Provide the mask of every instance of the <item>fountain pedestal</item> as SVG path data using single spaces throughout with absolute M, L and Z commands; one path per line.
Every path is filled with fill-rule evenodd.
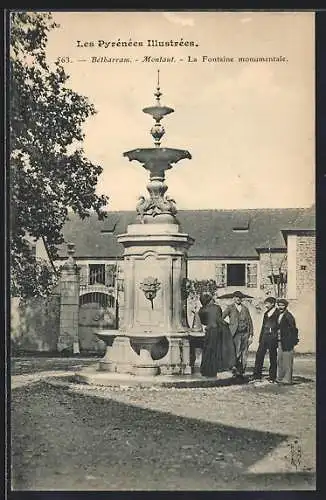
M 117 372 L 125 372 L 141 374 L 191 374 L 190 367 L 189 328 L 186 316 L 186 300 L 182 291 L 182 285 L 187 275 L 187 251 L 193 240 L 189 235 L 181 232 L 178 224 L 164 223 L 152 224 L 132 224 L 128 226 L 127 233 L 119 236 L 118 240 L 124 247 L 124 286 L 125 290 L 124 315 L 123 323 L 120 327 L 119 336 L 113 344 L 113 349 L 117 340 L 125 337 L 125 348 L 129 343 L 130 355 L 129 363 L 124 359 L 121 364 L 118 359 L 114 360 Z

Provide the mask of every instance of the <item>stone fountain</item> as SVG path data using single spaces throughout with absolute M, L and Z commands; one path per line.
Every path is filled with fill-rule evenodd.
M 131 161 L 138 161 L 149 173 L 149 181 L 147 185 L 148 197 L 141 196 L 136 206 L 137 218 L 135 223 L 128 226 L 126 234 L 119 235 L 118 240 L 124 247 L 124 319 L 110 349 L 110 364 L 101 363 L 101 368 L 120 373 L 126 372 L 141 375 L 174 374 L 191 374 L 188 334 L 189 328 L 186 316 L 186 298 L 182 288 L 187 276 L 187 251 L 194 240 L 182 232 L 176 218 L 177 211 L 175 201 L 166 194 L 165 172 L 182 159 L 191 159 L 190 153 L 184 150 L 161 147 L 161 140 L 165 132 L 161 120 L 175 110 L 160 103 L 161 93 L 158 72 L 158 81 L 155 94 L 156 104 L 142 111 L 152 116 L 155 122 L 150 132 L 154 140 L 154 148 L 138 148 L 122 154 Z
M 112 385 L 115 380 L 121 380 L 125 377 L 143 380 L 191 379 L 193 370 L 190 358 L 190 343 L 192 336 L 204 335 L 201 331 L 191 332 L 187 318 L 187 251 L 194 241 L 188 234 L 183 232 L 177 219 L 177 212 L 175 200 L 166 194 L 165 171 L 171 169 L 173 165 L 184 159 L 191 159 L 191 154 L 186 150 L 161 147 L 161 140 L 165 132 L 161 121 L 165 116 L 175 111 L 171 108 L 162 105 L 159 77 L 155 94 L 156 104 L 142 111 L 152 116 L 155 122 L 150 132 L 154 140 L 154 148 L 139 148 L 125 152 L 123 156 L 132 161 L 137 161 L 149 172 L 148 195 L 140 197 L 136 207 L 135 223 L 128 225 L 126 233 L 118 236 L 118 241 L 124 246 L 124 316 L 118 330 L 102 330 L 97 333 L 100 339 L 106 341 L 107 351 L 100 363 L 95 383 L 101 379 L 101 384 Z M 92 383 L 91 378 L 76 374 L 81 380 Z

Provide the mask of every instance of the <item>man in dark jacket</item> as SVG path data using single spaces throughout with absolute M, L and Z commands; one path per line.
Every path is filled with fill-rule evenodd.
M 267 297 L 264 302 L 266 309 L 263 319 L 262 326 L 259 339 L 259 343 L 256 355 L 254 371 L 252 377 L 250 377 L 250 381 L 260 381 L 262 378 L 262 373 L 265 355 L 269 351 L 270 366 L 269 371 L 269 382 L 276 382 L 277 370 L 277 358 L 278 336 L 278 320 L 279 312 L 276 306 L 276 299 L 273 297 Z
M 288 301 L 285 299 L 278 299 L 277 303 L 279 311 L 278 322 L 278 368 L 277 381 L 286 384 L 292 384 L 294 346 L 298 343 L 298 331 L 294 317 L 288 310 Z

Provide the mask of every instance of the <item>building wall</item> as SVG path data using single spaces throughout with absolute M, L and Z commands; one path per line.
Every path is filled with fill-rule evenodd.
M 296 240 L 296 300 L 292 302 L 292 308 L 297 319 L 302 348 L 304 347 L 308 350 L 315 351 L 316 320 L 315 275 L 315 236 L 311 234 L 298 233 Z
M 316 346 L 316 307 L 315 296 L 313 293 L 309 293 L 304 296 L 301 296 L 294 300 L 289 300 L 289 310 L 294 314 L 299 332 L 299 337 L 300 341 L 295 350 L 299 352 L 315 352 Z
M 216 279 L 217 275 L 217 266 L 224 264 L 240 263 L 245 265 L 255 263 L 257 266 L 257 287 L 237 286 L 229 287 L 225 285 L 221 290 L 220 294 L 232 292 L 237 289 L 241 289 L 243 293 L 255 296 L 259 296 L 261 294 L 260 289 L 260 280 L 259 261 L 247 260 L 241 260 L 231 259 L 233 260 L 221 259 L 208 260 L 200 259 L 188 259 L 188 278 L 191 279 L 203 280 L 210 279 Z M 103 264 L 112 265 L 116 264 L 116 261 L 111 259 L 106 260 L 90 259 L 76 259 L 76 264 L 81 268 L 81 281 L 88 283 L 88 273 L 87 269 L 90 264 Z M 123 260 L 119 260 L 118 264 L 120 271 L 120 277 L 123 278 Z
M 298 236 L 294 235 L 298 240 L 293 241 L 292 255 L 295 248 L 295 259 L 291 259 L 296 263 L 295 283 L 299 286 L 297 296 L 289 297 L 290 302 L 289 309 L 296 318 L 299 331 L 300 342 L 296 348 L 296 352 L 315 352 L 315 299 L 314 295 L 315 279 L 314 263 L 315 255 L 314 236 Z M 223 260 L 219 259 L 209 260 L 188 259 L 188 278 L 201 280 L 208 279 L 215 279 L 216 273 L 216 266 L 222 263 L 257 263 L 257 287 L 224 287 L 220 289 L 219 295 L 239 289 L 244 293 L 251 295 L 254 299 L 246 301 L 253 319 L 255 335 L 251 350 L 255 351 L 257 347 L 259 334 L 264 310 L 263 302 L 267 295 L 275 295 L 275 291 L 268 277 L 271 273 L 271 263 L 269 251 L 260 253 L 260 259 L 256 261 L 233 260 Z M 274 273 L 278 273 L 278 268 L 282 263 L 282 270 L 290 272 L 287 265 L 291 258 L 284 252 L 272 252 L 272 262 Z M 84 266 L 94 263 L 116 264 L 116 260 L 108 259 L 95 260 L 91 259 L 77 259 L 77 265 Z M 123 292 L 120 296 L 120 316 L 123 315 Z M 230 301 L 228 300 L 218 300 L 223 310 Z M 191 307 L 188 307 L 188 319 L 191 326 L 192 318 Z M 123 261 L 119 261 L 119 266 L 123 273 Z M 301 266 L 307 266 L 303 270 Z
M 288 253 L 287 257 L 288 271 L 287 296 L 287 298 L 292 299 L 297 299 L 297 234 L 289 234 L 287 238 L 287 247 Z
M 42 239 L 39 239 L 35 244 L 35 256 L 37 260 L 43 260 L 49 263 L 50 263 L 49 255 Z
M 276 290 L 277 290 L 273 285 L 269 277 L 273 269 L 274 274 L 279 274 L 279 268 L 281 267 L 282 272 L 287 272 L 287 252 L 271 252 L 265 251 L 260 253 L 260 287 L 265 295 L 270 295 L 275 296 L 277 295 Z
M 298 298 L 308 293 L 315 293 L 315 260 L 316 256 L 315 247 L 315 237 L 311 235 L 305 235 L 297 234 L 296 257 L 296 276 L 297 294 Z
M 188 259 L 188 278 L 192 280 L 198 280 L 217 279 L 218 267 L 224 264 L 241 264 L 250 265 L 254 264 L 257 265 L 257 286 L 252 287 L 250 286 L 227 286 L 227 284 L 220 288 L 219 296 L 220 295 L 233 292 L 236 290 L 240 290 L 244 293 L 255 297 L 260 295 L 260 264 L 258 258 L 257 260 L 217 259 L 212 260 L 196 259 Z

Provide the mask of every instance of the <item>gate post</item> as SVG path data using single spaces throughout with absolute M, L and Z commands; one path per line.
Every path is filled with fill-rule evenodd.
M 75 245 L 71 243 L 68 243 L 68 258 L 62 268 L 60 283 L 60 330 L 57 348 L 61 351 L 72 346 L 73 354 L 79 353 L 78 323 L 79 305 L 79 271 L 74 259 Z

